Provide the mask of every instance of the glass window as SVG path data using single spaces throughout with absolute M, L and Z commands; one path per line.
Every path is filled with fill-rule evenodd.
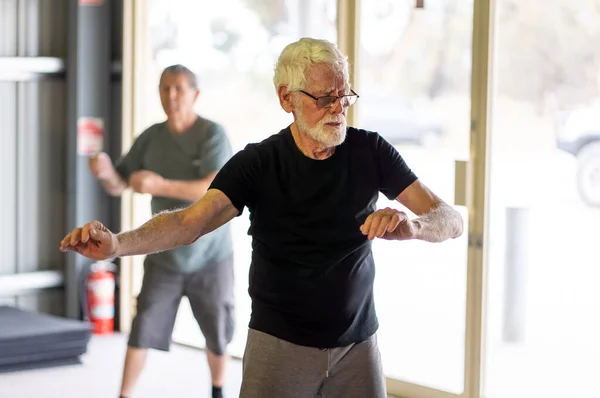
M 495 82 L 492 93 L 489 219 L 488 288 L 485 327 L 485 396 L 493 398 L 558 397 L 588 398 L 600 396 L 600 385 L 597 380 L 600 369 L 600 322 L 598 316 L 600 268 L 599 234 L 600 214 L 600 35 L 600 0 L 538 2 L 510 0 L 497 0 L 496 5 L 496 26 L 493 59 Z
M 460 0 L 442 1 L 428 1 L 425 9 L 416 9 L 414 0 L 362 0 L 360 16 L 360 39 L 361 53 L 357 91 L 361 96 L 357 105 L 357 126 L 377 132 L 394 145 L 420 179 L 447 202 L 452 204 L 454 197 L 455 161 L 469 158 L 471 54 L 473 2 Z M 380 326 L 378 338 L 387 377 L 459 394 L 463 392 L 466 290 L 467 230 L 460 238 L 435 245 L 419 241 L 399 242 L 375 241 L 373 247 L 377 268 L 375 297 Z M 378 207 L 402 207 L 397 203 L 391 203 L 381 194 Z M 467 209 L 460 208 L 467 227 Z

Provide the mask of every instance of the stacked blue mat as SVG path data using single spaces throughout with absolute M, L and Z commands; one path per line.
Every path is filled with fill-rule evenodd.
M 80 357 L 87 351 L 87 347 L 91 334 L 91 326 L 85 322 L 54 316 L 25 311 L 6 306 L 0 306 L 0 373 L 5 372 L 80 363 Z

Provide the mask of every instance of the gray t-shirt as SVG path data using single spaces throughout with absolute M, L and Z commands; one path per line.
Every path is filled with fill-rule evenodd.
M 128 153 L 117 162 L 116 169 L 124 180 L 128 181 L 132 173 L 141 170 L 152 171 L 167 179 L 178 180 L 198 180 L 221 168 L 232 157 L 232 149 L 223 127 L 211 121 L 198 116 L 196 123 L 186 132 L 179 134 L 172 133 L 165 122 L 153 125 L 146 130 L 136 139 Z M 232 254 L 232 244 L 229 227 L 225 225 L 191 244 L 167 251 L 149 255 L 146 261 L 160 267 L 185 273 L 196 271 L 212 262 L 221 260 Z M 152 197 L 151 206 L 153 215 L 162 211 L 188 207 L 192 202 L 166 197 Z

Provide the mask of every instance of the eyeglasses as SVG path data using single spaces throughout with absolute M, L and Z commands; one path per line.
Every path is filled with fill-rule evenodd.
M 300 92 L 310 97 L 316 101 L 316 106 L 319 108 L 331 108 L 335 103 L 339 99 L 343 107 L 348 107 L 352 105 L 356 102 L 359 97 L 353 90 L 350 90 L 352 94 L 345 95 L 339 96 L 326 96 L 316 97 L 303 90 L 297 90 Z

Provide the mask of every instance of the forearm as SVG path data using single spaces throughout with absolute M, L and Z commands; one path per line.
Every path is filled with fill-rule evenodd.
M 148 254 L 172 249 L 184 245 L 190 244 L 198 235 L 197 231 L 186 223 L 184 215 L 182 211 L 170 211 L 158 214 L 150 220 L 138 228 L 134 230 L 118 234 L 117 239 L 119 243 L 118 248 L 118 256 L 126 256 Z
M 441 242 L 451 238 L 455 238 L 461 235 L 463 231 L 463 220 L 460 213 L 445 203 L 441 203 L 431 211 L 412 221 L 417 225 L 417 233 L 415 239 L 431 242 Z
M 106 193 L 112 196 L 120 196 L 123 192 L 129 186 L 120 176 L 115 170 L 111 175 L 111 176 L 107 178 L 99 179 Z
M 195 202 L 205 195 L 212 181 L 212 178 L 204 178 L 206 179 L 188 181 L 164 179 L 153 195 L 178 199 L 190 202 Z

